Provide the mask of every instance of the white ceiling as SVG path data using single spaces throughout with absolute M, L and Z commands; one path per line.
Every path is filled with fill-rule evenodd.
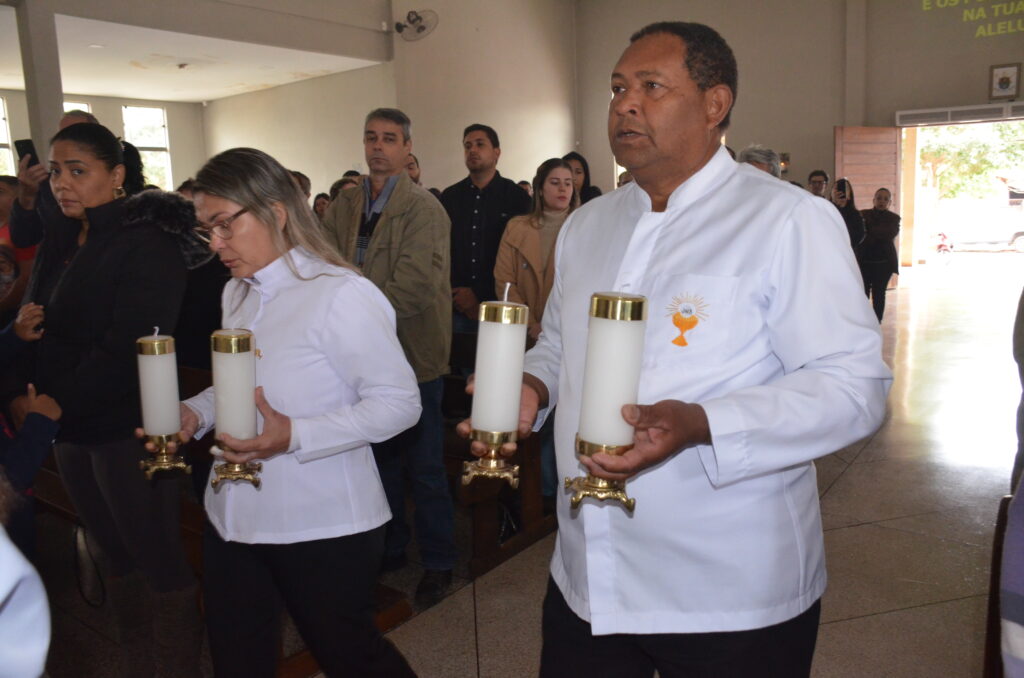
M 189 102 L 207 101 L 334 73 L 376 65 L 374 61 L 211 38 L 58 15 L 56 21 L 63 91 L 72 94 Z M 24 89 L 15 12 L 12 8 L 0 7 L 0 89 Z

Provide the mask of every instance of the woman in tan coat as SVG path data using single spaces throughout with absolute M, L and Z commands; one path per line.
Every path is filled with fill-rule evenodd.
M 573 188 L 572 169 L 568 163 L 558 158 L 551 158 L 540 165 L 533 180 L 533 207 L 530 214 L 516 217 L 508 221 L 497 255 L 494 273 L 498 298 L 503 298 L 506 284 L 510 285 L 508 300 L 527 304 L 530 310 L 528 343 L 532 345 L 540 334 L 542 317 L 547 298 L 553 284 L 554 268 L 554 247 L 559 230 L 567 217 L 580 202 Z

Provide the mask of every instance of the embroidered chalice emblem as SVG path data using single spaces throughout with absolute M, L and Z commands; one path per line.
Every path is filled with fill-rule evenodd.
M 667 306 L 668 315 L 679 332 L 678 336 L 672 340 L 673 344 L 680 346 L 688 346 L 685 334 L 696 327 L 703 320 L 707 320 L 707 310 L 708 306 L 700 296 L 694 295 L 673 296 L 672 302 Z

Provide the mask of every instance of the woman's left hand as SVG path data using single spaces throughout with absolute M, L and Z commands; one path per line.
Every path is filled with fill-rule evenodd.
M 263 387 L 258 387 L 255 392 L 255 402 L 263 418 L 263 432 L 255 438 L 244 440 L 237 439 L 227 434 L 221 434 L 216 438 L 224 443 L 223 458 L 230 463 L 244 463 L 256 460 L 265 459 L 288 450 L 291 442 L 291 422 L 290 418 L 274 410 L 266 400 Z

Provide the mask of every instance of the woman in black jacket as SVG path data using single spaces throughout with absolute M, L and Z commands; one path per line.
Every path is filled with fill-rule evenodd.
M 837 209 L 844 220 L 850 240 L 851 247 L 856 248 L 864 238 L 865 232 L 864 220 L 856 207 L 853 186 L 845 177 L 836 181 L 831 194 L 831 201 Z
M 155 663 L 161 675 L 197 675 L 201 630 L 196 603 L 197 584 L 182 549 L 178 519 L 179 493 L 174 478 L 146 480 L 138 465 L 146 453 L 132 433 L 141 420 L 135 342 L 158 327 L 169 333 L 176 325 L 186 279 L 185 240 L 196 220 L 192 206 L 178 196 L 152 190 L 127 199 L 126 188 L 143 186 L 141 162 L 126 160 L 122 144 L 105 126 L 81 122 L 61 130 L 50 142 L 50 186 L 64 217 L 77 221 L 78 231 L 57 249 L 67 257 L 38 272 L 50 287 L 38 357 L 36 385 L 62 405 L 64 415 L 54 450 L 61 476 L 83 524 L 101 548 L 111 576 L 107 585 L 120 637 L 123 675 L 152 675 Z M 47 231 L 46 237 L 66 237 L 62 230 Z
M 861 210 L 865 226 L 865 237 L 856 249 L 856 256 L 864 282 L 866 295 L 870 298 L 877 317 L 881 323 L 885 307 L 885 294 L 891 275 L 899 273 L 898 253 L 894 242 L 900 231 L 900 216 L 889 210 L 893 194 L 884 186 L 875 192 L 872 209 Z

